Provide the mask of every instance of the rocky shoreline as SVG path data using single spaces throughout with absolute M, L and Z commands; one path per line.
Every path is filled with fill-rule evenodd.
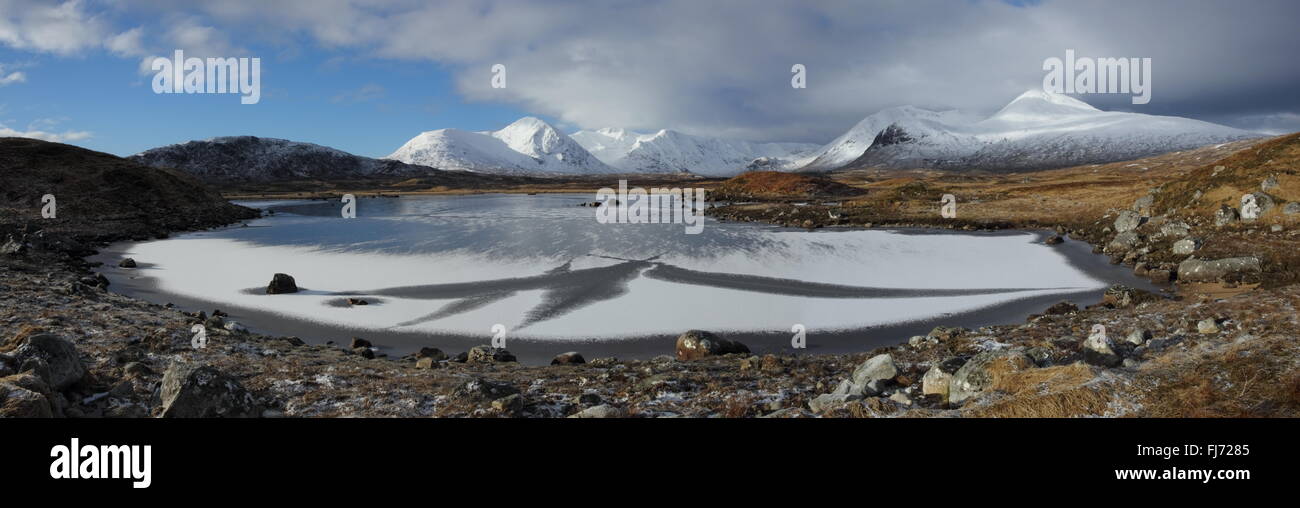
M 652 360 L 584 359 L 579 351 L 558 356 L 551 366 L 521 366 L 508 351 L 484 346 L 464 351 L 438 351 L 434 345 L 399 359 L 379 355 L 363 338 L 346 344 L 309 345 L 297 338 L 252 334 L 213 311 L 192 314 L 108 292 L 106 280 L 94 277 L 82 256 L 106 242 L 134 238 L 140 231 L 83 223 L 55 229 L 35 221 L 6 220 L 0 270 L 0 416 L 33 417 L 873 417 L 1198 417 L 1297 416 L 1300 412 L 1299 286 L 1286 284 L 1291 268 L 1271 253 L 1294 235 L 1241 223 L 1206 226 L 1196 208 L 1162 216 L 1135 210 L 1131 209 L 1038 226 L 1060 226 L 1061 241 L 1086 241 L 1123 263 L 1179 281 L 1179 296 L 1169 298 L 1125 287 L 1110 287 L 1099 304 L 1084 309 L 1064 301 L 1021 323 L 969 329 L 940 326 L 924 336 L 898 337 L 899 344 L 856 355 L 751 355 L 744 346 L 703 331 L 687 331 Z M 841 210 L 838 217 L 817 206 L 783 204 L 712 210 L 722 218 L 775 222 L 772 213 L 817 214 L 842 227 L 867 227 L 888 223 L 928 226 L 938 222 L 874 208 Z M 1268 236 L 1245 249 L 1260 249 L 1258 271 L 1251 262 L 1186 269 L 1165 256 L 1179 240 L 1195 237 L 1207 262 L 1240 257 L 1217 242 L 1252 234 Z M 1189 290 L 1189 279 L 1237 286 L 1238 294 L 1217 295 Z M 995 229 L 1004 222 L 977 218 L 955 227 Z M 1165 230 L 1180 229 L 1179 221 L 1188 223 L 1188 234 L 1173 240 Z M 192 326 L 204 323 L 207 335 L 199 349 Z M 166 224 L 155 235 L 194 228 L 186 225 Z M 1026 227 L 1023 221 L 1005 221 L 1008 227 Z

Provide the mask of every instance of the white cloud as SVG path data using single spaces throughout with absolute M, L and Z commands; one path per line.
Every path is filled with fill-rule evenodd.
M 187 58 L 224 58 L 248 55 L 249 51 L 232 43 L 228 32 L 206 23 L 200 17 L 189 15 L 164 16 L 163 24 L 168 26 L 161 35 L 161 48 L 156 47 L 147 51 L 142 49 L 139 54 L 148 55 L 141 59 L 138 68 L 140 74 L 147 75 L 156 73 L 151 67 L 156 58 L 172 59 L 176 49 L 182 50 Z
M 85 131 L 66 131 L 59 133 L 33 129 L 30 125 L 27 131 L 19 131 L 0 124 L 0 137 L 21 137 L 37 139 L 54 142 L 67 143 L 84 140 L 92 137 L 92 133 Z
M 0 64 L 0 86 L 4 86 L 16 83 L 26 82 L 26 75 L 24 72 L 18 71 L 7 72 L 5 64 Z
M 144 33 L 142 27 L 136 27 L 113 36 L 109 37 L 104 44 L 105 48 L 116 55 L 124 57 L 135 57 L 143 55 L 147 52 L 144 47 L 143 37 Z
M 91 12 L 84 0 L 67 0 L 60 2 L 36 0 L 0 0 L 0 45 L 5 45 L 21 50 L 49 53 L 65 56 L 81 56 L 86 50 L 104 48 L 119 56 L 137 56 L 142 53 L 142 28 L 136 28 L 115 34 L 111 23 L 102 16 Z
M 59 3 L 23 0 L 0 0 L 0 42 L 18 49 L 29 50 L 67 55 L 75 54 L 88 48 L 98 47 L 108 33 L 108 28 L 102 20 L 86 12 L 83 1 L 71 0 Z

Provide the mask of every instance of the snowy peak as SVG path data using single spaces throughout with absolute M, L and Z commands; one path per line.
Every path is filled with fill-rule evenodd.
M 867 117 L 847 132 L 818 151 L 815 158 L 801 169 L 822 171 L 846 167 L 867 167 L 977 169 L 1000 171 L 1020 171 L 1125 160 L 1260 136 L 1255 133 L 1186 118 L 1103 111 L 1073 97 L 1031 89 L 1021 94 L 989 118 L 977 121 L 956 112 L 936 112 L 907 106 L 887 109 Z
M 1040 90 L 1028 90 L 1009 103 L 991 117 L 990 120 L 1017 121 L 1030 121 L 1038 119 L 1051 119 L 1072 116 L 1102 113 L 1102 111 L 1080 100 L 1069 97 L 1065 95 L 1047 92 Z
M 637 133 L 621 129 L 603 128 L 593 131 L 579 131 L 571 137 L 603 162 L 624 172 L 637 173 L 692 173 L 707 176 L 733 176 L 746 170 L 759 160 L 763 168 L 774 170 L 795 168 L 806 162 L 806 155 L 817 149 L 816 145 L 800 143 L 755 143 L 747 141 L 692 135 L 669 129 L 662 129 L 652 134 Z
M 969 123 L 970 119 L 958 111 L 933 111 L 911 106 L 899 106 L 882 110 L 863 119 L 842 135 L 815 152 L 809 163 L 800 169 L 812 171 L 824 171 L 838 168 L 853 161 L 863 154 L 873 143 L 876 136 L 891 125 L 924 124 L 939 126 Z M 912 130 L 922 130 L 917 127 Z
M 487 132 L 471 132 L 454 129 L 444 129 L 422 133 L 411 139 L 386 158 L 411 164 L 432 165 L 443 168 L 480 172 L 521 174 L 538 173 L 563 174 L 594 174 L 615 172 L 572 139 L 541 119 L 533 117 L 524 117 L 497 131 Z
M 491 133 L 491 136 L 501 140 L 512 149 L 531 157 L 540 158 L 547 156 L 555 149 L 562 148 L 567 138 L 557 130 L 547 123 L 535 117 L 523 117 L 502 129 Z

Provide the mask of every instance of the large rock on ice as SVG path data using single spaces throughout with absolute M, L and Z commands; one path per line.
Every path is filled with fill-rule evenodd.
M 282 294 L 295 293 L 299 291 L 294 278 L 288 274 L 276 273 L 266 289 L 266 294 Z

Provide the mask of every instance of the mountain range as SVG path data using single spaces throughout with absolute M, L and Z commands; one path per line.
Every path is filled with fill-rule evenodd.
M 594 156 L 573 139 L 541 120 L 533 117 L 524 117 L 498 131 L 474 132 L 455 129 L 441 129 L 421 133 L 405 143 L 385 159 L 442 169 L 500 173 L 545 174 L 592 174 L 613 173 L 618 172 Z
M 908 107 L 886 110 L 866 118 L 843 137 L 833 142 L 805 169 L 825 169 L 873 167 L 1003 171 L 1031 170 L 1120 161 L 1262 136 L 1256 133 L 1192 119 L 1125 112 L 1102 111 L 1082 101 L 1064 95 L 1032 90 L 1022 94 L 990 117 L 979 120 L 954 112 L 937 112 Z M 858 156 L 846 161 L 856 151 Z
M 804 143 L 764 143 L 689 134 L 666 129 L 648 134 L 613 128 L 582 130 L 568 136 L 541 119 L 526 116 L 497 131 L 478 132 L 447 128 L 419 133 L 385 158 L 368 158 L 317 145 L 270 138 L 226 137 L 155 148 L 130 157 L 149 166 L 179 168 L 208 181 L 257 181 L 423 175 L 439 170 L 516 175 L 584 175 L 646 173 L 660 174 L 683 173 L 725 177 L 752 170 L 825 171 L 853 168 L 930 168 L 960 170 L 1018 171 L 1120 161 L 1254 137 L 1260 134 L 1188 118 L 1100 110 L 1069 96 L 1034 90 L 1025 92 L 988 118 L 978 118 L 956 111 L 933 111 L 910 106 L 893 107 L 870 115 L 824 146 Z
M 593 131 L 581 130 L 570 136 L 599 159 L 625 173 L 693 173 L 706 176 L 732 176 L 748 169 L 787 170 L 800 167 L 819 146 L 806 143 L 754 143 L 748 141 L 691 135 L 665 129 L 649 135 L 620 129 L 606 128 Z

